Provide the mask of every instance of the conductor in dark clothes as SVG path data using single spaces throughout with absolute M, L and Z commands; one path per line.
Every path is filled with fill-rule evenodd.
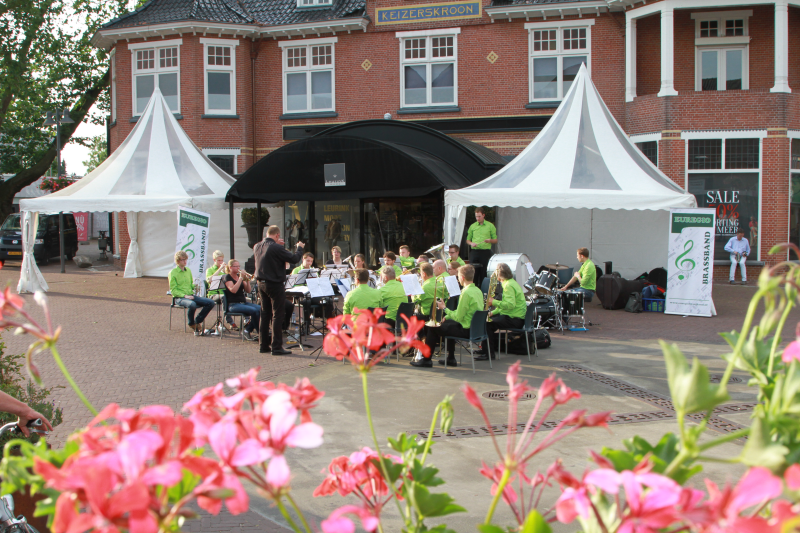
M 296 252 L 293 254 L 284 248 L 284 242 L 280 235 L 280 227 L 273 225 L 268 228 L 266 238 L 254 246 L 254 254 L 256 265 L 256 278 L 262 306 L 260 328 L 260 353 L 266 353 L 271 350 L 273 356 L 292 354 L 283 348 L 282 326 L 285 312 L 285 263 L 298 263 L 302 258 L 305 244 L 298 241 Z

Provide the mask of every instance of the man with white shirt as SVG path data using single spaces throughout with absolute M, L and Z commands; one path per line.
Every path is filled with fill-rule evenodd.
M 736 236 L 731 238 L 725 246 L 724 250 L 730 253 L 731 264 L 730 275 L 730 284 L 735 284 L 735 276 L 737 264 L 741 266 L 742 284 L 747 284 L 747 276 L 745 263 L 750 252 L 750 246 L 748 240 L 744 238 L 744 230 L 740 227 Z

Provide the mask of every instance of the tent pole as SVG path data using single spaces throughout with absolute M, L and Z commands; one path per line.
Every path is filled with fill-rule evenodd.
M 234 204 L 232 198 L 229 201 L 229 221 L 230 237 L 230 258 L 235 258 L 234 241 Z

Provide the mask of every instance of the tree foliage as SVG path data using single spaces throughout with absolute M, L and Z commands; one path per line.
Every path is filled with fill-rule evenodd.
M 86 172 L 87 174 L 99 166 L 107 157 L 107 142 L 104 136 L 95 136 L 89 140 L 89 146 L 90 150 L 89 159 L 83 162 L 86 168 Z
M 100 113 L 108 109 L 107 89 L 110 79 L 107 51 L 91 46 L 90 38 L 100 26 L 125 11 L 126 0 L 0 0 L 0 173 L 11 173 L 15 176 L 0 185 L 0 219 L 9 212 L 14 194 L 46 173 L 56 156 L 55 128 L 42 126 L 46 110 L 68 108 L 75 123 L 61 127 L 61 146 L 69 142 L 81 121 L 91 120 L 99 124 L 103 119 Z M 100 111 L 91 117 L 89 111 L 96 102 Z M 85 139 L 73 139 L 77 142 L 87 143 Z

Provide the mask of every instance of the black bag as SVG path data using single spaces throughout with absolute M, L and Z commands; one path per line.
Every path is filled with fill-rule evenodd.
M 508 354 L 523 355 L 527 355 L 527 347 L 525 337 L 521 334 L 509 334 L 508 343 Z M 544 330 L 536 330 L 536 345 L 537 349 L 541 349 L 550 347 L 551 341 L 548 331 Z M 531 353 L 533 353 L 533 335 L 529 333 L 529 340 L 531 348 Z
M 632 292 L 629 297 L 628 301 L 625 307 L 625 311 L 633 313 L 639 313 L 643 312 L 643 308 L 642 295 L 640 292 Z

